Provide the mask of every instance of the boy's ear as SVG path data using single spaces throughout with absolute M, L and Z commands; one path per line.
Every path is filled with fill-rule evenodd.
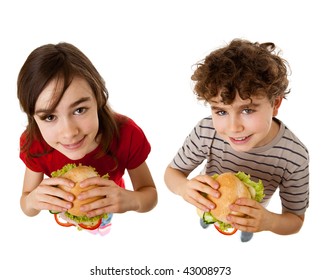
M 276 98 L 273 105 L 273 117 L 277 116 L 279 107 L 280 107 L 283 99 L 283 96 L 280 96 L 276 97 Z

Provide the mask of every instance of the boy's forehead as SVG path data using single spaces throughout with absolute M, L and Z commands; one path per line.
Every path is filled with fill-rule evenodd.
M 227 104 L 223 102 L 222 97 L 219 95 L 216 96 L 211 98 L 208 102 L 212 105 L 219 106 L 238 105 L 239 106 L 254 105 L 258 103 L 267 102 L 269 102 L 268 98 L 265 96 L 251 96 L 250 98 L 242 99 L 239 94 L 236 94 L 234 99 L 231 104 Z

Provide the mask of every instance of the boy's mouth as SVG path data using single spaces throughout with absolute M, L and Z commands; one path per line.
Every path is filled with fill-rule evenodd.
M 247 136 L 237 137 L 229 137 L 230 141 L 235 144 L 243 144 L 248 142 L 251 137 L 251 135 Z

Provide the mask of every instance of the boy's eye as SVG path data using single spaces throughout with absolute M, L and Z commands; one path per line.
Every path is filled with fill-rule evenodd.
M 243 112 L 246 114 L 250 114 L 254 112 L 254 110 L 249 108 L 245 108 L 244 110 L 243 108 Z
M 220 116 L 223 116 L 227 114 L 226 111 L 219 110 L 221 111 L 217 111 L 214 113 Z

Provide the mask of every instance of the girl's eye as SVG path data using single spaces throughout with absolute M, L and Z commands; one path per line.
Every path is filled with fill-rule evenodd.
M 53 115 L 46 115 L 48 116 L 43 116 L 41 119 L 47 122 L 51 122 L 55 120 L 57 118 Z
M 80 115 L 84 113 L 87 109 L 88 108 L 80 107 L 82 108 L 77 108 L 74 112 L 75 115 Z

